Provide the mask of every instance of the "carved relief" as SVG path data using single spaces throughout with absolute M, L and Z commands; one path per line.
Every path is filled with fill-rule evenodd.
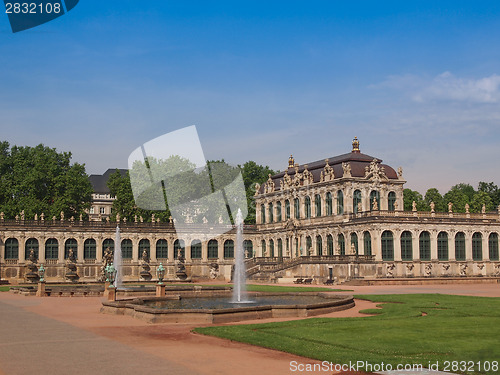
M 352 177 L 351 172 L 351 167 L 349 163 L 343 162 L 342 164 L 343 172 L 343 176 L 344 178 L 348 177 Z
M 385 173 L 385 169 L 384 167 L 380 167 L 379 162 L 375 158 L 370 164 L 370 165 L 365 167 L 365 177 L 366 179 L 370 179 L 377 182 L 383 181 L 387 181 L 388 179 Z
M 325 166 L 323 171 L 322 174 L 324 181 L 333 181 L 335 177 L 334 173 L 334 169 L 329 165 L 329 159 L 325 159 Z

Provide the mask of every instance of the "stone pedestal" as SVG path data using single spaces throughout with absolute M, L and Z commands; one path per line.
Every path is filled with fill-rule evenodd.
M 112 287 L 108 287 L 107 292 L 107 300 L 110 301 L 116 301 L 116 288 L 111 286 Z
M 165 295 L 165 284 L 157 284 L 156 287 L 156 297 L 164 297 Z
M 109 293 L 108 290 L 110 287 L 110 283 L 109 281 L 105 281 L 104 285 L 104 289 L 103 296 L 106 297 L 107 297 Z
M 45 293 L 45 288 L 46 284 L 45 281 L 40 281 L 42 282 L 38 282 L 38 286 L 36 294 L 37 297 L 44 297 L 46 292 Z

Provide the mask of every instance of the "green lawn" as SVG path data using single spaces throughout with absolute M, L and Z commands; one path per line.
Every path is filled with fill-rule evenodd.
M 5 292 L 10 290 L 10 286 L 0 286 L 0 292 Z
M 365 361 L 372 364 L 390 363 L 394 366 L 401 364 L 421 364 L 426 367 L 439 361 L 441 371 L 446 361 L 475 361 L 474 365 L 467 363 L 474 371 L 460 370 L 460 362 L 458 368 L 447 368 L 451 372 L 477 374 L 499 374 L 499 370 L 484 371 L 484 362 L 500 361 L 500 298 L 458 296 L 431 294 L 401 295 L 355 296 L 377 302 L 390 302 L 381 304 L 383 310 L 367 310 L 378 315 L 359 318 L 315 318 L 277 323 L 196 328 L 196 332 L 276 349 L 323 361 L 344 364 L 359 361 Z

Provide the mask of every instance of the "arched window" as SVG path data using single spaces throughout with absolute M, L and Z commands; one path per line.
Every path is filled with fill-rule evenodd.
M 217 259 L 218 257 L 218 241 L 213 239 L 208 242 L 208 246 L 207 253 L 208 259 Z
M 109 239 L 105 239 L 102 244 L 102 255 L 104 256 L 106 250 L 109 249 L 111 252 L 112 254 L 114 251 L 114 241 L 115 240 L 107 238 Z
M 129 239 L 123 239 L 121 243 L 122 258 L 125 259 L 132 259 L 132 241 Z
M 46 240 L 45 247 L 45 259 L 49 260 L 50 259 L 58 259 L 58 243 L 57 239 L 53 238 L 51 238 Z
M 36 260 L 39 258 L 39 244 L 38 240 L 34 238 L 29 238 L 25 243 L 25 259 L 28 260 L 30 256 L 31 251 L 33 251 L 33 254 Z
M 333 236 L 329 234 L 327 237 L 327 253 L 329 256 L 333 256 L 334 255 L 334 251 Z
M 448 253 L 448 234 L 445 232 L 440 232 L 438 235 L 437 240 L 437 244 L 438 260 L 442 260 L 444 261 L 448 260 L 449 256 Z
M 283 257 L 283 248 L 282 239 L 280 239 L 282 238 L 278 239 L 277 243 L 278 257 L 281 258 Z
M 425 231 L 422 231 L 419 237 L 419 256 L 420 260 L 430 260 L 431 258 L 430 243 L 430 236 L 429 232 Z
M 364 235 L 364 255 L 368 255 L 370 256 L 372 255 L 371 240 L 371 236 L 369 232 L 365 230 Z
M 158 239 L 156 243 L 156 258 L 159 259 L 167 259 L 168 257 L 168 241 L 165 239 Z
M 319 235 L 317 235 L 316 238 L 316 255 L 321 256 L 323 255 L 322 241 L 322 237 Z
M 396 193 L 392 191 L 388 193 L 388 210 L 391 211 L 395 211 L 396 203 Z
M 268 211 L 269 223 L 273 223 L 274 219 L 273 207 L 273 203 L 269 203 L 268 207 Z
M 361 191 L 359 190 L 355 190 L 353 194 L 353 211 L 354 213 L 358 213 L 358 207 L 361 204 L 362 200 L 361 195 Z M 363 211 L 361 210 L 363 209 L 359 210 L 359 211 Z
M 265 206 L 263 203 L 261 206 L 261 223 L 264 224 L 266 223 L 266 217 Z
M 351 246 L 354 245 L 354 254 L 359 254 L 358 239 L 358 238 L 357 234 L 353 232 L 352 234 L 351 232 Z
M 5 241 L 5 259 L 18 259 L 19 257 L 19 244 L 17 239 L 13 238 L 10 238 Z
M 492 260 L 499 260 L 499 255 L 498 238 L 498 234 L 496 233 L 491 233 L 489 237 L 489 259 Z
M 285 200 L 285 216 L 286 220 L 290 219 L 291 215 L 290 202 L 289 200 Z
M 246 259 L 247 258 L 253 258 L 254 255 L 253 250 L 253 244 L 251 240 L 244 240 L 243 245 Z
M 465 236 L 466 235 L 462 232 L 458 232 L 455 236 L 455 259 L 458 261 L 462 261 L 466 260 Z
M 306 196 L 305 199 L 305 218 L 310 218 L 311 216 L 311 200 L 309 196 Z
M 194 240 L 192 240 L 190 248 L 191 248 L 191 259 L 201 259 L 202 257 L 202 245 L 200 240 L 196 239 Z
M 298 198 L 295 198 L 294 201 L 294 215 L 296 219 L 300 219 L 300 203 Z
M 413 259 L 412 248 L 412 236 L 411 232 L 408 231 L 404 231 L 401 235 L 400 241 L 401 243 L 401 259 L 404 261 L 410 261 Z
M 149 260 L 150 256 L 150 241 L 147 239 L 141 239 L 139 242 L 139 257 L 142 259 L 144 251 L 146 251 L 147 257 Z
M 345 255 L 345 239 L 343 234 L 339 234 L 338 238 L 339 254 L 341 255 Z
M 344 206 L 343 197 L 343 193 L 340 189 L 337 193 L 337 214 L 341 215 L 342 214 L 344 213 Z
M 318 194 L 316 194 L 315 197 L 315 211 L 316 217 L 318 217 L 322 216 L 322 211 L 321 196 Z
M 282 220 L 282 206 L 281 202 L 277 202 L 276 209 L 277 213 L 277 217 L 276 221 L 279 222 L 283 221 Z
M 84 243 L 84 259 L 96 259 L 96 241 L 93 239 L 86 239 Z
M 261 241 L 262 256 L 265 257 L 266 255 L 266 241 L 264 240 Z
M 394 252 L 393 233 L 390 231 L 384 231 L 382 234 L 381 239 L 382 259 L 386 261 L 390 261 L 394 260 Z
M 77 247 L 78 248 L 77 240 L 73 238 L 70 238 L 65 241 L 64 257 L 65 259 L 69 259 L 70 257 L 70 253 L 72 250 L 73 256 L 76 260 L 77 259 L 78 253 Z
M 310 236 L 307 236 L 306 239 L 306 255 L 312 255 L 312 240 Z
M 271 238 L 271 240 L 269 240 L 269 255 L 270 257 L 274 257 L 274 242 Z
M 472 254 L 473 260 L 477 261 L 481 261 L 482 259 L 482 234 L 478 232 L 477 232 L 473 234 L 472 239 Z
M 230 259 L 234 258 L 234 241 L 230 239 L 224 242 L 224 258 L 226 259 Z
M 185 257 L 185 244 L 184 240 L 180 239 L 176 239 L 174 242 L 174 259 L 178 259 L 179 255 L 179 251 L 184 259 Z
M 326 215 L 331 216 L 333 213 L 333 205 L 332 194 L 329 192 L 327 192 L 326 197 Z
M 379 211 L 380 209 L 380 195 L 378 191 L 375 190 L 370 193 L 370 211 L 372 211 L 374 206 L 374 199 L 376 202 L 376 206 Z

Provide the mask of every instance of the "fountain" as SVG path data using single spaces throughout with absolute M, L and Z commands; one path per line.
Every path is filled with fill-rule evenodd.
M 117 288 L 122 286 L 122 261 L 121 246 L 121 242 L 120 229 L 118 224 L 117 224 L 115 236 L 115 246 L 113 258 L 113 264 L 116 271 L 116 274 L 114 282 L 114 286 Z
M 247 297 L 246 290 L 246 280 L 245 259 L 243 245 L 243 238 L 242 234 L 243 230 L 243 219 L 241 209 L 238 210 L 236 217 L 236 235 L 235 258 L 235 262 L 233 280 L 234 285 L 232 303 L 246 303 L 250 302 Z

